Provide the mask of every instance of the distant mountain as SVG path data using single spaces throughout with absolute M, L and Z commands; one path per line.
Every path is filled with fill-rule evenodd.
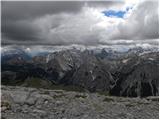
M 15 60 L 19 61 L 30 60 L 31 58 L 23 49 L 16 47 L 4 47 L 1 51 L 1 60 L 2 64 L 10 61 L 17 61 Z
M 158 95 L 158 82 L 159 77 L 158 73 L 159 61 L 159 53 L 155 50 L 147 50 L 139 48 L 130 49 L 124 52 L 119 52 L 114 50 L 106 49 L 102 49 L 98 53 L 95 49 L 89 50 L 84 50 L 82 51 L 75 48 L 74 49 L 70 49 L 58 51 L 52 53 L 42 54 L 38 54 L 35 56 L 30 57 L 28 54 L 21 49 L 14 49 L 7 51 L 2 51 L 2 61 L 6 61 L 2 63 L 2 84 L 9 85 L 25 85 L 26 80 L 29 80 L 29 78 L 40 78 L 49 81 L 48 83 L 50 86 L 50 82 L 53 84 L 70 86 L 71 85 L 80 87 L 89 91 L 93 92 L 97 91 L 110 93 L 111 95 L 136 97 L 137 96 L 153 96 Z

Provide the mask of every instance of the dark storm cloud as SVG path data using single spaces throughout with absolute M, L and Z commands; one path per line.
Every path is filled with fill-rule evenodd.
M 87 5 L 90 7 L 107 7 L 114 4 L 118 4 L 120 2 L 116 2 L 108 1 L 109 2 L 102 1 L 98 2 L 92 1 L 87 2 L 81 1 L 35 1 L 2 1 L 2 9 L 1 7 L 2 13 L 2 37 L 6 39 L 6 38 L 10 40 L 9 41 L 17 42 L 18 41 L 26 41 L 26 40 L 30 41 L 34 41 L 39 40 L 39 44 L 41 44 L 41 40 L 41 39 L 38 35 L 40 31 L 38 29 L 32 22 L 34 19 L 42 17 L 46 15 L 50 15 L 63 13 L 67 13 L 76 14 L 81 11 L 82 7 L 86 5 Z M 56 25 L 51 27 L 58 27 L 60 19 L 56 18 L 58 19 L 54 19 L 54 23 Z M 2 43 L 5 43 L 5 41 L 2 41 Z M 47 43 L 42 43 L 43 44 L 49 44 Z
M 74 13 L 79 12 L 84 5 L 88 5 L 90 7 L 106 7 L 106 8 L 113 5 L 123 5 L 123 2 L 107 1 L 108 2 L 104 1 L 69 1 L 70 2 L 66 1 L 3 1 L 1 2 L 2 4 L 2 23 L 4 19 L 5 20 L 11 20 L 28 19 L 33 19 L 36 17 L 40 17 L 44 15 L 51 14 L 57 14 L 63 12 L 67 12 Z
M 121 6 L 124 5 L 124 1 L 106 1 L 108 2 L 104 1 L 89 1 L 87 2 L 86 2 L 89 7 L 101 7 L 99 8 L 103 7 L 106 8 L 111 7 L 116 5 L 117 7 L 117 5 Z
M 28 40 L 30 41 L 40 39 L 38 36 L 39 30 L 36 28 L 38 27 L 33 24 L 32 25 L 32 20 L 34 20 L 36 18 L 51 14 L 66 13 L 76 13 L 80 11 L 82 6 L 84 5 L 84 2 L 78 2 L 70 1 L 72 2 L 58 1 L 60 2 L 56 1 L 52 2 L 53 1 L 2 1 L 2 9 L 1 7 L 2 13 L 2 22 L 1 20 L 2 26 L 2 43 L 6 43 L 3 40 L 3 38 L 7 38 L 13 41 L 23 41 Z
M 39 38 L 37 38 L 38 36 L 38 31 L 39 31 L 36 26 L 32 26 L 34 25 L 30 22 L 26 21 L 16 21 L 12 22 L 7 22 L 4 24 L 2 24 L 2 37 L 4 36 L 8 36 L 9 39 L 18 40 L 24 41 L 27 40 L 35 40 Z
M 33 19 L 33 18 L 42 16 L 48 14 L 54 14 L 62 12 L 70 12 L 72 13 L 79 12 L 84 3 L 77 1 L 79 2 L 69 1 L 71 2 L 63 1 L 30 1 L 2 1 L 2 20 L 9 20 L 26 19 Z

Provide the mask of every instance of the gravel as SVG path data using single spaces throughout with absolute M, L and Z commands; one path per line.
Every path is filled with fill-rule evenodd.
M 115 119 L 119 118 L 120 119 L 124 118 L 133 119 L 159 119 L 159 97 L 153 97 L 153 96 L 145 98 L 129 98 L 109 96 L 102 95 L 98 93 L 92 93 L 82 92 L 84 93 L 59 90 L 51 90 L 31 88 L 10 86 L 1 86 L 2 93 L 1 108 L 1 118 L 12 119 L 44 119 L 42 118 L 49 119 L 58 119 L 62 118 L 71 119 L 69 118 L 76 119 L 96 119 L 100 118 L 107 119 Z

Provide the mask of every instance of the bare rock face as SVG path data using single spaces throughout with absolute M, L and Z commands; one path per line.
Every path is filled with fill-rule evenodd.
M 72 50 L 74 51 L 66 50 L 68 51 L 64 51 L 56 53 L 51 54 L 46 57 L 47 66 L 46 70 L 49 74 L 53 75 L 53 80 L 58 83 L 62 83 L 66 82 L 64 80 L 66 76 L 69 76 L 69 72 L 70 73 L 81 64 L 82 60 L 81 62 L 81 52 L 77 50 Z
M 113 81 L 112 77 L 109 70 L 108 69 L 104 64 L 93 55 L 88 53 L 85 53 L 82 57 L 83 62 L 80 66 L 79 68 L 75 69 L 75 71 L 71 79 L 72 79 L 72 81 L 73 85 L 77 85 L 82 87 L 92 92 L 99 91 L 109 91 L 110 87 L 110 81 Z
M 120 94 L 122 95 L 129 96 L 153 96 L 158 95 L 158 80 L 156 76 L 158 76 L 158 71 L 157 66 L 150 64 L 146 64 L 148 65 L 139 65 L 137 69 L 133 71 L 131 75 L 129 75 L 126 79 L 122 84 L 123 85 L 121 85 L 123 89 L 122 90 Z
M 110 81 L 113 81 L 112 77 L 107 67 L 105 66 L 104 66 L 103 62 L 97 58 L 94 54 L 87 50 L 83 52 L 77 51 L 64 51 L 57 53 L 54 54 L 54 56 L 50 57 L 49 58 L 47 66 L 47 71 L 52 74 L 55 75 L 56 82 L 60 84 L 71 85 L 78 86 L 88 90 L 92 92 L 97 91 L 109 91 L 110 83 Z
M 158 78 L 159 74 L 158 65 L 159 67 L 158 60 L 158 54 L 153 54 L 151 55 L 147 54 L 135 58 L 135 57 L 127 61 L 121 68 L 117 74 L 114 75 L 117 76 L 117 81 L 116 79 L 115 86 L 111 89 L 110 93 L 114 95 L 127 96 L 133 97 L 140 96 L 144 96 L 142 97 L 149 96 L 154 96 L 158 95 L 159 87 L 159 80 Z

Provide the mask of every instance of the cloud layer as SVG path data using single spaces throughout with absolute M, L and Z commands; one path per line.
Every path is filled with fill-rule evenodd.
M 69 45 L 73 44 L 92 45 L 114 45 L 118 44 L 122 45 L 139 44 L 158 44 L 159 32 L 158 25 L 159 27 L 159 21 L 158 14 L 159 16 L 158 5 L 158 0 L 149 1 L 147 0 L 142 0 L 136 3 L 120 2 L 109 1 L 95 2 L 86 2 L 80 1 L 76 2 L 70 1 L 61 1 L 35 2 L 31 1 L 29 2 L 12 2 L 10 1 L 2 2 L 2 44 L 20 44 L 25 45 L 29 44 L 32 45 Z M 113 10 L 111 11 L 124 11 L 127 7 L 132 7 L 125 14 L 123 18 L 108 16 L 110 17 L 104 15 L 103 11 Z

